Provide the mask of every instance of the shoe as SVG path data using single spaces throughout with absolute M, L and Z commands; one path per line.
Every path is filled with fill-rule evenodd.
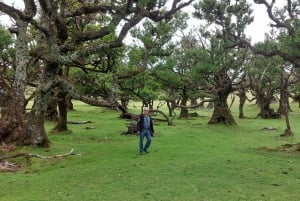
M 148 154 L 149 152 L 148 151 L 144 149 L 144 152 Z

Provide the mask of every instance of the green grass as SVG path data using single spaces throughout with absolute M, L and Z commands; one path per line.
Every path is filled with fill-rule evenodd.
M 20 158 L 13 160 L 23 164 L 22 170 L 15 173 L 0 173 L 0 201 L 112 201 L 124 200 L 133 201 L 137 200 L 190 201 L 260 201 L 298 201 L 300 196 L 300 153 L 270 151 L 261 148 L 275 148 L 283 144 L 300 142 L 299 109 L 297 105 L 293 105 L 295 111 L 290 115 L 292 129 L 295 135 L 289 138 L 278 137 L 285 129 L 284 120 L 237 119 L 237 110 L 233 107 L 233 114 L 238 124 L 235 128 L 223 125 L 211 125 L 207 124 L 212 111 L 194 110 L 204 117 L 185 120 L 175 119 L 174 126 L 168 126 L 163 122 L 155 122 L 156 135 L 150 148 L 150 153 L 142 156 L 138 155 L 138 137 L 131 135 L 119 135 L 126 130 L 126 121 L 119 118 L 119 112 L 90 106 L 77 102 L 75 106 L 76 110 L 69 113 L 69 120 L 79 121 L 90 120 L 96 122 L 88 125 L 80 124 L 68 124 L 69 128 L 72 132 L 61 134 L 48 134 L 52 146 L 48 149 L 27 147 L 19 148 L 19 151 L 41 154 L 47 156 L 66 153 L 73 149 L 76 155 L 58 159 L 44 159 L 32 158 L 29 164 L 24 159 Z M 245 106 L 245 114 L 251 117 L 255 117 L 258 108 L 251 106 Z M 263 127 L 274 127 L 278 130 L 268 131 L 262 130 Z M 46 123 L 47 131 L 54 127 L 52 123 Z M 93 126 L 97 129 L 86 130 L 85 126 Z

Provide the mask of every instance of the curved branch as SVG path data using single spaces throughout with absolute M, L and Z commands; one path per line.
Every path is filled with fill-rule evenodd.
M 8 15 L 16 20 L 19 18 L 23 20 L 24 21 L 29 22 L 35 15 L 37 10 L 36 7 L 34 0 L 24 0 L 25 8 L 24 12 L 21 11 L 17 9 L 2 2 L 0 2 L 0 11 Z
M 243 47 L 248 48 L 252 51 L 257 54 L 260 54 L 269 57 L 275 56 L 279 56 L 283 58 L 286 61 L 290 62 L 295 65 L 295 66 L 299 68 L 300 66 L 300 58 L 296 57 L 297 56 L 292 56 L 286 53 L 279 50 L 269 51 L 264 50 L 260 49 L 257 48 L 253 46 L 246 40 L 242 38 L 235 35 L 232 35 L 232 36 L 238 43 L 238 45 Z
M 155 110 L 151 109 L 150 112 L 151 113 L 155 112 L 161 114 L 166 120 L 168 124 L 169 125 L 173 125 L 173 124 L 172 120 L 174 119 L 170 119 L 165 113 L 160 110 Z
M 84 14 L 84 15 L 96 13 L 100 12 L 102 13 L 106 13 L 110 12 L 115 9 L 117 8 L 115 7 L 106 5 L 102 5 L 90 6 L 83 5 L 83 6 L 79 8 L 72 12 L 66 12 L 65 18 L 66 17 L 73 17 L 80 16 Z
M 204 100 L 197 104 L 189 106 L 179 105 L 178 104 L 174 106 L 181 108 L 190 108 L 194 109 L 195 108 L 201 107 L 205 104 L 203 103 L 210 102 L 214 102 L 214 100 L 212 99 L 208 99 Z

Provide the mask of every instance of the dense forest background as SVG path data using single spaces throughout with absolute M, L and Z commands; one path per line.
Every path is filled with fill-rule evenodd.
M 50 146 L 44 126 L 46 120 L 57 122 L 53 131 L 60 132 L 68 130 L 67 123 L 68 111 L 73 109 L 72 100 L 78 100 L 96 106 L 118 110 L 123 118 L 137 118 L 137 114 L 131 114 L 126 105 L 132 100 L 141 102 L 143 106 L 149 106 L 152 111 L 160 112 L 170 126 L 174 117 L 174 110 L 180 108 L 179 118 L 189 118 L 189 109 L 199 107 L 212 107 L 214 112 L 207 123 L 212 124 L 224 123 L 231 126 L 237 124 L 230 111 L 230 103 L 228 97 L 239 97 L 239 118 L 246 118 L 243 108 L 246 101 L 253 101 L 260 109 L 257 118 L 285 118 L 286 128 L 282 135 L 291 136 L 293 132 L 289 122 L 290 100 L 300 101 L 299 91 L 300 41 L 299 0 L 287 0 L 279 7 L 274 0 L 255 0 L 251 2 L 244 0 L 229 0 L 225 1 L 215 0 L 139 0 L 118 1 L 110 0 L 103 1 L 95 0 L 23 0 L 25 6 L 21 9 L 0 1 L 1 14 L 9 16 L 14 22 L 11 27 L 0 26 L 0 106 L 1 110 L 0 129 L 0 140 L 8 144 Z M 270 20 L 270 32 L 266 33 L 264 41 L 253 44 L 244 31 L 253 21 L 253 12 L 251 3 L 264 7 Z M 187 32 L 189 15 L 194 16 L 198 28 Z M 154 105 L 155 99 L 167 106 L 168 111 L 160 110 L 161 105 Z M 183 8 L 193 6 L 192 13 L 184 12 Z M 275 100 L 279 107 L 275 110 L 270 106 Z M 129 34 L 131 42 L 125 41 Z

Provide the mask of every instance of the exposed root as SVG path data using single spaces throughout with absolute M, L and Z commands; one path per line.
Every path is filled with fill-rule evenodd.
M 293 136 L 293 132 L 289 129 L 285 129 L 285 132 L 279 136 L 283 137 L 288 137 Z
M 293 144 L 284 144 L 278 147 L 274 148 L 269 148 L 265 147 L 261 148 L 261 149 L 269 151 L 287 152 L 300 152 L 300 143 L 297 143 Z
M 69 121 L 66 123 L 71 124 L 82 124 L 95 123 L 95 122 L 87 120 L 88 121 Z

